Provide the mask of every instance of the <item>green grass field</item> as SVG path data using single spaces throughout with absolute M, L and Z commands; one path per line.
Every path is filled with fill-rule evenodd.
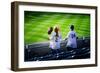
M 56 24 L 57 25 L 61 28 L 60 29 L 62 36 L 63 40 L 65 38 L 67 34 L 70 30 L 69 28 L 70 24 L 74 24 L 75 28 L 75 30 L 77 34 L 78 37 L 84 37 L 82 36 L 89 37 L 90 35 L 90 15 L 88 14 L 78 14 L 66 13 L 62 13 L 46 12 L 37 12 L 25 11 L 24 14 L 24 42 L 25 44 L 29 44 L 37 42 L 43 42 L 48 41 L 48 36 L 47 32 L 49 27 L 52 26 L 53 28 Z

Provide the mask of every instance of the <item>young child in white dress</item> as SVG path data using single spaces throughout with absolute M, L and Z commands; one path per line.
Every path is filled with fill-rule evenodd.
M 48 31 L 48 36 L 50 41 L 49 42 L 49 48 L 53 48 L 53 41 L 52 37 L 53 33 L 53 27 L 50 27 Z
M 61 33 L 60 35 L 59 28 L 57 27 L 55 27 L 53 33 L 52 31 L 50 38 L 49 36 L 50 40 L 50 43 L 49 47 L 54 51 L 58 51 L 56 50 L 60 49 L 61 37 Z

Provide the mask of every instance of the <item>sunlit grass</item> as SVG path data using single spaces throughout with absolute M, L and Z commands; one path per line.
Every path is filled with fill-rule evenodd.
M 25 17 L 24 21 L 25 19 L 24 24 L 24 40 L 25 44 L 29 44 L 37 42 L 43 42 L 48 41 L 48 33 L 47 35 L 48 28 L 52 26 L 53 28 L 56 24 L 57 25 L 61 28 L 60 29 L 62 36 L 63 40 L 65 38 L 67 34 L 70 30 L 69 28 L 70 24 L 74 24 L 75 28 L 75 30 L 77 34 L 78 37 L 86 36 L 86 37 L 90 36 L 90 15 L 88 14 L 73 14 L 63 13 L 59 13 L 43 12 L 35 12 L 25 11 L 24 16 Z

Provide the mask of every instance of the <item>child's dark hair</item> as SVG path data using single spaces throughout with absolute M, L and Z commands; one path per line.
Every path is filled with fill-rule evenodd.
M 48 31 L 49 36 L 53 30 L 53 27 L 50 27 Z
M 72 30 L 74 30 L 74 25 L 71 25 L 70 28 Z

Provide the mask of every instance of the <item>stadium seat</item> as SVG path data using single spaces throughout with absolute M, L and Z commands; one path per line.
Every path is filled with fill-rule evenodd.
M 71 59 L 81 59 L 90 58 L 90 39 L 88 38 L 83 39 L 85 40 L 81 39 L 78 39 L 77 43 L 78 41 L 78 48 L 70 50 L 71 51 L 68 51 L 65 45 L 66 45 L 66 42 L 64 41 L 62 41 L 61 46 L 62 47 L 58 50 L 56 51 L 58 52 L 52 53 L 50 48 L 48 47 L 49 43 L 42 43 L 30 45 L 26 45 L 25 48 L 24 53 L 25 51 L 25 55 L 24 60 L 27 61 L 40 61 L 55 60 L 62 60 L 66 59 L 64 60 Z

